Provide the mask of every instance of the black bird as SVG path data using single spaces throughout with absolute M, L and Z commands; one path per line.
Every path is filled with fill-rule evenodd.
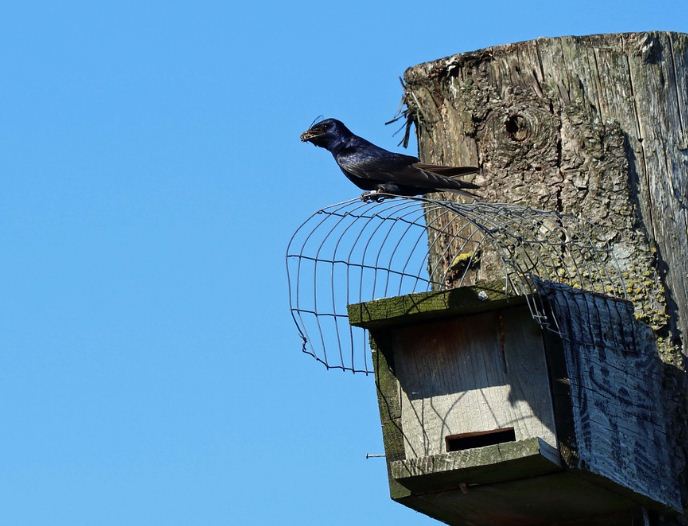
M 451 177 L 476 173 L 480 170 L 475 167 L 458 167 L 440 166 L 422 163 L 415 157 L 391 152 L 381 148 L 354 134 L 340 121 L 335 119 L 325 119 L 314 124 L 300 136 L 301 141 L 310 142 L 331 152 L 335 160 L 347 178 L 360 188 L 367 191 L 361 198 L 379 200 L 378 194 L 393 194 L 403 196 L 423 195 L 431 192 L 450 191 L 461 193 L 475 198 L 479 196 L 465 190 L 480 188 L 475 184 L 454 179 Z

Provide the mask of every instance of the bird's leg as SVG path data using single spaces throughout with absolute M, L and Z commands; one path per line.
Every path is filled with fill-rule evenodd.
M 379 190 L 372 190 L 372 191 L 361 194 L 360 199 L 367 203 L 374 202 L 378 203 L 382 202 L 386 197 L 378 194 L 380 194 Z

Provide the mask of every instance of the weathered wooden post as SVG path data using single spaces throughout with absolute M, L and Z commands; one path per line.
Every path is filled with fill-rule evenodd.
M 459 165 L 478 164 L 483 172 L 475 180 L 485 187 L 481 192 L 487 201 L 517 203 L 579 215 L 595 225 L 597 238 L 610 241 L 626 275 L 629 292 L 640 318 L 650 324 L 658 336 L 665 361 L 683 368 L 684 340 L 688 335 L 688 34 L 656 32 L 539 39 L 462 54 L 408 68 L 405 74 L 406 101 L 417 128 L 420 156 L 424 161 Z
M 487 201 L 516 203 L 583 216 L 593 225 L 595 238 L 609 242 L 621 270 L 636 317 L 652 329 L 663 366 L 627 362 L 627 367 L 639 367 L 656 406 L 642 411 L 665 414 L 666 441 L 652 443 L 635 458 L 618 452 L 628 446 L 622 430 L 608 446 L 611 463 L 596 469 L 590 458 L 571 460 L 577 468 L 613 481 L 611 465 L 627 479 L 611 483 L 611 495 L 630 491 L 640 506 L 643 500 L 676 509 L 686 492 L 686 424 L 685 339 L 688 333 L 688 35 L 658 32 L 535 40 L 458 55 L 410 68 L 405 74 L 406 104 L 416 125 L 421 159 L 447 165 L 478 164 L 483 172 L 474 180 L 485 187 L 481 192 Z M 490 508 L 496 513 L 484 524 L 560 524 L 576 517 L 557 514 L 557 504 L 566 492 L 542 499 L 541 505 L 518 502 L 519 491 L 531 499 L 540 477 L 557 470 L 548 452 L 566 432 L 566 423 L 588 414 L 561 417 L 556 410 L 556 378 L 594 382 L 594 365 L 587 371 L 574 367 L 576 349 L 560 350 L 557 343 L 525 345 L 533 360 L 511 380 L 522 387 L 529 374 L 549 379 L 553 399 L 537 395 L 538 381 L 521 393 L 531 402 L 526 427 L 502 424 L 510 419 L 492 414 L 501 424 L 488 432 L 484 425 L 476 427 L 477 434 L 446 415 L 471 397 L 471 381 L 443 377 L 441 362 L 449 341 L 474 328 L 484 341 L 487 361 L 500 359 L 505 342 L 489 340 L 489 328 L 482 332 L 477 318 L 454 322 L 455 329 L 437 326 L 437 334 L 415 335 L 413 327 L 401 330 L 388 312 L 369 304 L 349 312 L 353 322 L 369 328 L 377 349 L 379 390 L 393 498 L 450 523 L 477 523 Z M 504 446 L 504 464 L 477 456 L 463 463 L 442 456 L 475 444 L 487 446 L 515 441 L 529 451 Z M 592 502 L 593 493 L 578 485 L 574 507 L 597 506 L 603 516 L 625 508 L 611 497 Z M 520 317 L 517 306 L 498 304 L 477 309 L 500 312 L 501 333 L 520 340 L 527 337 L 507 327 Z M 440 408 L 413 404 L 414 394 L 425 387 L 432 398 L 449 396 Z M 431 268 L 448 267 L 440 242 L 432 244 Z M 520 458 L 527 481 L 515 482 L 513 473 L 501 477 Z M 638 509 L 613 520 L 608 516 L 599 524 L 630 524 Z M 585 457 L 588 438 L 573 437 L 575 453 Z M 652 472 L 676 477 L 651 489 Z M 443 320 L 452 314 L 448 305 L 429 309 Z M 679 517 L 660 514 L 654 521 L 681 525 Z M 390 400 L 406 401 L 406 417 L 401 407 L 386 407 Z M 628 416 L 622 413 L 609 418 L 620 427 Z M 444 341 L 438 347 L 421 343 L 431 337 Z M 506 493 L 488 487 L 492 484 L 511 485 Z M 414 352 L 429 352 L 427 359 L 410 358 Z M 666 450 L 649 456 L 644 455 L 660 444 Z M 570 359 L 564 369 L 556 370 L 564 355 Z M 623 367 L 623 351 L 618 352 L 616 367 Z M 639 430 L 634 439 L 656 435 Z M 502 509 L 489 499 L 504 498 Z M 474 492 L 467 483 L 471 482 L 484 488 Z M 562 396 L 576 405 L 571 391 Z M 524 444 L 531 431 L 536 442 Z M 420 422 L 422 431 L 408 431 Z M 420 441 L 410 444 L 406 434 Z M 460 430 L 448 436 L 447 428 Z M 431 382 L 423 387 L 418 378 Z M 624 389 L 614 395 L 623 398 Z

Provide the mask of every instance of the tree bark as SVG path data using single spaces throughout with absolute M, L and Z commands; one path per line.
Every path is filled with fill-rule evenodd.
M 482 173 L 473 179 L 484 188 L 480 191 L 486 201 L 518 203 L 580 216 L 593 224 L 595 237 L 609 242 L 624 275 L 628 297 L 635 305 L 637 317 L 651 326 L 657 337 L 660 356 L 666 364 L 664 409 L 671 415 L 675 457 L 685 489 L 686 407 L 685 357 L 688 327 L 688 34 L 654 32 L 580 37 L 545 38 L 462 54 L 408 68 L 405 74 L 406 100 L 411 120 L 415 121 L 421 160 L 446 165 L 479 165 Z

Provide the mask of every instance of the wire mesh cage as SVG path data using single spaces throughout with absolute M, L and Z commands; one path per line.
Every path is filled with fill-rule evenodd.
M 326 207 L 314 213 L 296 230 L 289 243 L 286 256 L 291 312 L 303 344 L 302 350 L 329 368 L 367 374 L 372 372 L 366 330 L 348 325 L 347 305 L 392 296 L 486 283 L 497 284 L 507 294 L 525 296 L 534 319 L 545 329 L 560 332 L 538 293 L 538 282 L 555 282 L 602 295 L 625 298 L 625 286 L 618 266 L 606 242 L 595 240 L 589 223 L 573 216 L 511 204 L 474 203 L 465 204 L 439 199 L 388 196 L 382 202 L 364 202 L 357 198 Z

